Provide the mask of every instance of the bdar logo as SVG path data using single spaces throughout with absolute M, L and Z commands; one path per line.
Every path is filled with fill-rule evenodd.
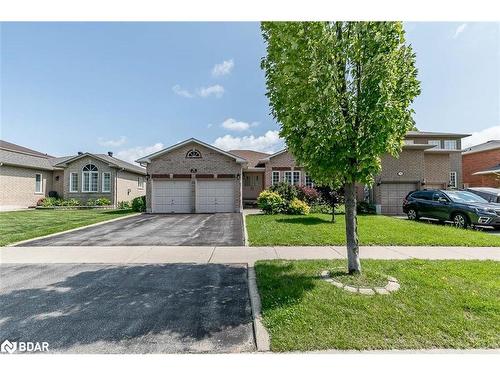
M 3 353 L 9 353 L 11 354 L 15 352 L 17 348 L 17 343 L 15 342 L 10 342 L 9 340 L 5 340 L 1 345 L 0 347 L 0 351 Z

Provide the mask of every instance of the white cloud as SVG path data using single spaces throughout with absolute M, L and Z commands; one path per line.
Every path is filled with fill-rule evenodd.
M 218 138 L 214 141 L 213 145 L 224 150 L 239 149 L 247 149 L 264 152 L 273 153 L 283 148 L 283 140 L 279 136 L 279 131 L 268 131 L 262 136 L 253 136 L 253 135 L 241 137 L 234 137 L 228 134 Z
M 212 76 L 216 77 L 224 75 L 230 74 L 234 66 L 234 61 L 235 60 L 231 59 L 230 60 L 226 60 L 219 64 L 217 64 L 213 67 L 212 72 Z
M 189 98 L 200 97 L 205 98 L 213 95 L 217 98 L 221 98 L 225 91 L 223 86 L 217 84 L 212 86 L 207 87 L 203 87 L 197 88 L 194 93 L 190 91 L 181 87 L 181 86 L 177 84 L 172 87 L 173 92 L 177 95 L 185 98 Z
M 483 143 L 484 143 L 490 140 L 500 140 L 500 125 L 487 128 L 477 132 L 473 132 L 471 136 L 463 139 L 462 142 L 462 149 Z
M 180 85 L 177 84 L 172 87 L 173 92 L 178 95 L 187 98 L 192 98 L 195 96 L 187 90 L 182 88 Z
M 136 160 L 142 157 L 161 150 L 165 148 L 163 143 L 155 143 L 154 145 L 148 146 L 142 147 L 144 146 L 139 146 L 119 151 L 114 155 L 118 158 L 132 163 Z
M 258 122 L 247 123 L 247 122 L 242 121 L 238 121 L 232 118 L 227 118 L 220 126 L 228 130 L 237 131 L 245 131 L 249 129 L 251 127 L 257 126 Z
M 101 137 L 98 138 L 98 143 L 100 146 L 109 147 L 117 147 L 122 145 L 126 143 L 127 139 L 125 136 L 120 136 L 119 138 L 115 139 L 111 139 L 107 140 Z
M 222 94 L 223 96 L 225 89 L 220 85 L 217 84 L 212 86 L 206 87 L 202 87 L 198 89 L 197 88 L 197 93 L 199 96 L 204 98 L 213 95 L 218 98 L 222 97 Z
M 464 32 L 467 27 L 467 23 L 462 23 L 456 28 L 455 33 L 453 37 L 454 39 L 458 38 L 459 35 L 463 32 Z

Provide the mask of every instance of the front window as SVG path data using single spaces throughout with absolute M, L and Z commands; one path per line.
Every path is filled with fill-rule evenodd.
M 477 195 L 470 192 L 464 191 L 446 191 L 446 193 L 451 200 L 456 203 L 488 203 L 488 201 Z
M 455 140 L 445 140 L 444 143 L 444 149 L 447 150 L 456 150 L 457 148 L 457 141 Z
M 35 173 L 35 193 L 41 193 L 43 192 L 42 181 L 42 174 L 37 173 L 36 175 Z
M 144 177 L 140 177 L 142 176 L 138 177 L 138 188 L 140 189 L 144 189 Z
M 449 187 L 456 188 L 457 188 L 457 173 L 453 171 L 451 173 L 450 171 L 449 186 Z
M 85 192 L 98 192 L 98 169 L 95 165 L 91 164 L 87 164 L 87 165 L 83 167 L 82 172 L 83 177 L 82 180 L 82 191 Z
M 284 174 L 284 182 L 289 183 L 287 184 L 292 184 L 292 171 L 285 171 Z
M 70 175 L 70 192 L 78 192 L 78 173 L 74 172 L 73 171 Z
M 296 186 L 300 185 L 300 171 L 293 171 L 293 185 L 298 185 Z
M 312 179 L 311 178 L 308 173 L 306 173 L 305 178 L 305 186 L 309 188 L 314 187 L 314 183 Z
M 272 174 L 272 185 L 277 185 L 280 181 L 280 172 L 278 171 L 273 171 Z
M 441 147 L 441 141 L 439 140 L 428 140 L 428 144 L 430 145 L 434 145 L 436 149 L 440 149 Z
M 104 174 L 103 172 L 102 188 L 102 192 L 110 192 L 111 190 L 111 173 L 107 172 L 105 172 Z

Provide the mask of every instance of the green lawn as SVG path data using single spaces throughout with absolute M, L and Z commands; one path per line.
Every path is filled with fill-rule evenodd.
M 358 220 L 358 231 L 361 245 L 398 245 L 457 246 L 500 246 L 500 237 L 479 231 L 458 229 L 447 225 L 440 225 L 423 222 L 416 222 L 378 215 L 359 215 Z M 331 223 L 331 216 L 326 214 L 311 214 L 306 216 L 286 215 L 246 215 L 246 225 L 251 246 L 294 245 L 345 245 L 345 223 L 343 214 L 336 216 L 336 223 Z
M 120 217 L 134 213 L 130 210 L 117 210 L 97 209 L 75 210 L 46 210 L 37 210 L 6 212 L 0 212 L 0 246 L 4 246 L 8 244 L 50 234 Z
M 263 322 L 271 335 L 271 350 L 276 351 L 339 349 L 411 349 L 434 348 L 500 348 L 500 263 L 492 261 L 441 261 L 401 260 L 397 261 L 365 260 L 361 263 L 367 269 L 396 277 L 401 284 L 401 289 L 389 295 L 368 296 L 346 292 L 318 278 L 320 271 L 345 266 L 345 261 L 276 261 L 258 261 L 255 266 L 258 286 L 262 301 Z

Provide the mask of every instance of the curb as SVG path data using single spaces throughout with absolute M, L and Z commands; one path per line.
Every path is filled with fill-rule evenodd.
M 144 213 L 132 213 L 134 214 L 126 215 L 121 217 L 95 223 L 84 226 L 79 227 L 63 231 L 54 233 L 47 235 L 20 241 L 2 246 L 5 247 L 14 247 L 22 244 L 41 239 L 50 238 L 59 235 L 73 232 L 79 230 L 97 226 L 104 224 L 121 220 L 141 215 Z
M 258 352 L 266 352 L 270 351 L 270 339 L 269 335 L 262 322 L 261 315 L 261 303 L 260 298 L 257 287 L 255 270 L 253 266 L 247 264 L 248 274 L 248 283 L 251 306 L 252 311 L 253 321 L 254 334 L 256 346 Z

